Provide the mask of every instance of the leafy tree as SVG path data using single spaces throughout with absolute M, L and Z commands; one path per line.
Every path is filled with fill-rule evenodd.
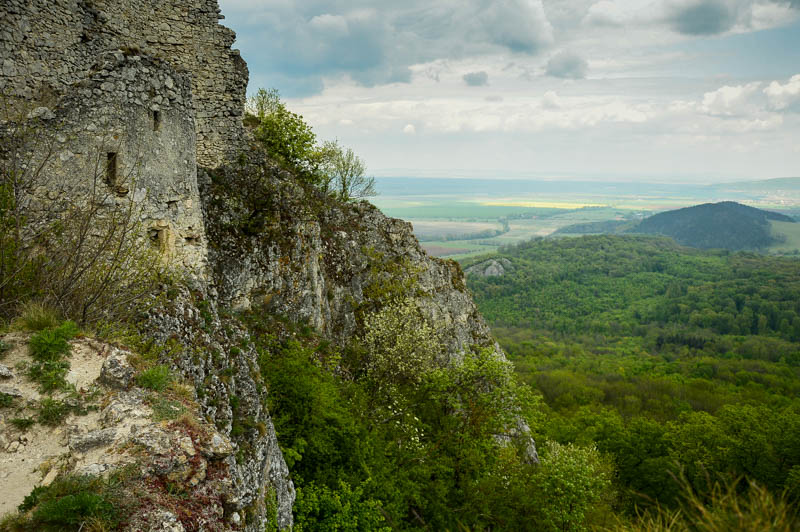
M 538 503 L 538 515 L 537 526 L 546 531 L 576 531 L 585 530 L 585 521 L 592 507 L 608 496 L 612 474 L 612 468 L 602 457 L 595 447 L 580 447 L 573 445 L 562 445 L 550 441 L 544 449 L 542 465 L 532 480 L 533 491 Z
M 266 148 L 270 156 L 283 167 L 294 172 L 301 178 L 313 184 L 321 182 L 320 167 L 323 161 L 322 152 L 317 146 L 316 135 L 301 115 L 289 111 L 281 99 L 277 89 L 262 89 L 250 100 L 249 108 L 259 120 L 254 135 Z
M 323 146 L 323 163 L 322 170 L 325 176 L 326 186 L 343 201 L 347 201 L 376 195 L 374 178 L 366 176 L 366 166 L 363 160 L 359 157 L 350 148 L 344 149 L 335 141 L 328 141 Z
M 285 169 L 293 172 L 303 180 L 317 186 L 326 193 L 332 193 L 344 202 L 376 195 L 374 178 L 366 175 L 366 164 L 349 148 L 344 148 L 336 141 L 328 141 L 318 144 L 316 135 L 310 125 L 305 122 L 302 116 L 288 110 L 277 89 L 272 88 L 268 90 L 262 88 L 248 100 L 247 109 L 248 115 L 247 122 L 255 126 L 255 137 L 267 150 L 269 156 Z

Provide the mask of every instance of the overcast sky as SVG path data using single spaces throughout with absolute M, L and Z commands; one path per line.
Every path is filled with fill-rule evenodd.
M 237 31 L 237 45 L 250 68 L 250 93 L 261 87 L 277 87 L 292 110 L 303 115 L 322 139 L 337 139 L 363 156 L 371 173 L 380 176 L 511 177 L 700 182 L 800 176 L 800 0 L 219 0 L 227 25 Z

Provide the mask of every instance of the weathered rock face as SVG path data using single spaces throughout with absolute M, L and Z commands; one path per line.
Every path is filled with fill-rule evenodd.
M 410 224 L 386 217 L 368 203 L 344 204 L 333 202 L 268 163 L 264 156 L 248 147 L 242 122 L 248 73 L 246 66 L 232 46 L 235 34 L 217 23 L 221 17 L 216 0 L 4 0 L 0 6 L 0 91 L 29 105 L 32 116 L 53 131 L 51 154 L 35 153 L 32 160 L 42 161 L 50 182 L 31 195 L 79 197 L 93 186 L 104 187 L 107 209 L 117 209 L 131 203 L 139 209 L 145 236 L 189 276 L 195 293 L 181 288 L 164 304 L 152 309 L 140 327 L 158 344 L 177 347 L 161 358 L 196 389 L 199 413 L 216 427 L 209 440 L 193 448 L 179 430 L 159 432 L 145 423 L 135 431 L 134 443 L 152 453 L 154 476 L 196 474 L 186 463 L 199 464 L 196 455 L 203 455 L 207 471 L 225 469 L 224 483 L 212 475 L 205 495 L 216 501 L 209 511 L 226 522 L 213 530 L 232 526 L 251 531 L 264 530 L 268 504 L 276 507 L 279 528 L 291 528 L 294 490 L 267 408 L 256 354 L 246 330 L 234 319 L 222 319 L 218 308 L 244 309 L 255 305 L 313 326 L 323 335 L 343 345 L 358 335 L 365 315 L 394 299 L 412 297 L 430 323 L 437 327 L 447 358 L 456 359 L 475 345 L 490 347 L 503 356 L 473 303 L 458 263 L 428 257 L 414 238 Z M 97 426 L 68 442 L 77 453 L 114 445 L 126 420 L 141 417 L 141 397 L 130 391 L 132 375 L 118 355 L 111 354 L 99 380 L 117 394 Z M 161 509 L 141 518 L 137 529 L 181 530 L 176 514 Z M 97 475 L 107 471 L 99 462 L 85 471 Z
M 503 276 L 508 271 L 512 269 L 512 265 L 510 260 L 506 258 L 501 258 L 499 259 L 493 259 L 476 264 L 466 269 L 465 273 L 469 275 L 474 275 L 484 277 L 492 277 Z
M 166 258 L 202 279 L 207 268 L 205 236 L 196 177 L 197 172 L 194 113 L 190 77 L 161 61 L 147 57 L 115 51 L 102 54 L 92 66 L 92 74 L 75 86 L 50 109 L 43 107 L 34 108 L 31 114 L 38 114 L 40 133 L 26 135 L 24 131 L 15 139 L 23 151 L 30 149 L 32 153 L 19 159 L 19 164 L 40 169 L 38 177 L 30 176 L 35 187 L 29 211 L 35 211 L 38 204 L 49 210 L 54 200 L 69 198 L 74 202 L 89 201 L 100 204 L 112 215 L 131 210 L 143 233 Z
M 66 380 L 78 389 L 91 392 L 98 402 L 78 415 L 71 413 L 58 426 L 34 425 L 24 429 L 9 422 L 14 416 L 29 417 L 43 397 L 23 372 L 10 378 L 8 386 L 14 389 L 14 415 L 6 410 L 0 417 L 0 478 L 7 487 L 0 501 L 0 512 L 5 513 L 14 510 L 36 485 L 50 485 L 61 472 L 82 475 L 107 475 L 130 467 L 137 474 L 131 489 L 148 502 L 134 507 L 126 518 L 125 531 L 160 530 L 166 519 L 185 529 L 173 512 L 186 502 L 175 498 L 164 489 L 167 482 L 183 490 L 191 505 L 181 516 L 183 521 L 195 529 L 230 530 L 238 494 L 234 486 L 231 464 L 235 464 L 235 447 L 229 439 L 201 417 L 192 402 L 173 402 L 183 416 L 163 421 L 155 417 L 153 392 L 137 388 L 132 378 L 134 371 L 128 360 L 134 353 L 90 338 L 72 341 L 71 369 Z M 6 358 L 16 364 L 28 360 L 28 334 L 13 333 L 3 338 L 10 347 Z M 162 507 L 159 512 L 152 512 L 152 506 Z M 56 397 L 66 401 L 75 401 L 67 397 Z
M 169 303 L 152 310 L 144 327 L 154 340 L 164 345 L 173 344 L 178 348 L 165 360 L 194 386 L 203 414 L 213 422 L 221 433 L 231 437 L 235 451 L 226 461 L 231 473 L 231 495 L 226 499 L 227 511 L 247 516 L 246 530 L 263 530 L 267 519 L 275 517 L 280 530 L 291 528 L 293 522 L 292 511 L 295 493 L 267 407 L 267 391 L 261 380 L 257 362 L 258 356 L 247 332 L 236 320 L 221 320 L 212 300 L 195 301 L 188 292 L 182 291 Z M 277 511 L 275 516 L 266 515 L 265 503 L 274 504 Z
M 449 356 L 459 356 L 472 345 L 495 346 L 488 327 L 478 312 L 464 283 L 464 277 L 457 263 L 429 257 L 421 248 L 408 223 L 387 217 L 369 203 L 336 204 L 298 185 L 293 179 L 252 154 L 250 162 L 220 169 L 201 187 L 216 288 L 221 302 L 234 308 L 247 308 L 253 305 L 264 305 L 273 312 L 306 321 L 324 335 L 343 344 L 359 333 L 360 316 L 393 296 L 412 297 L 428 320 L 438 328 Z M 265 193 L 259 204 L 248 204 L 252 192 L 240 186 L 242 176 L 261 176 L 257 184 Z M 252 219 L 263 217 L 260 225 L 253 230 Z

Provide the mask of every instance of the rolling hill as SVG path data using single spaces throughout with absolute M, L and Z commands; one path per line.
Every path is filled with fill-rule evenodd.
M 734 250 L 763 249 L 779 241 L 772 233 L 771 221 L 795 223 L 794 219 L 788 216 L 747 206 L 735 202 L 728 201 L 717 203 L 711 203 L 660 213 L 646 219 L 633 228 L 629 229 L 629 233 L 651 234 L 669 236 L 680 244 L 703 249 L 720 248 Z

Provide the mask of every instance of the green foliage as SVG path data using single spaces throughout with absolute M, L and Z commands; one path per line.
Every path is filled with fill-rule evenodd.
M 32 418 L 10 418 L 10 423 L 20 430 L 25 431 L 36 423 L 36 420 Z
M 270 323 L 262 313 L 254 312 L 246 317 L 258 349 L 261 374 L 269 390 L 269 407 L 280 443 L 299 493 L 295 509 L 295 524 L 305 530 L 365 530 L 387 528 L 402 530 L 519 530 L 529 528 L 531 513 L 549 499 L 543 491 L 536 492 L 537 472 L 556 471 L 563 475 L 573 462 L 557 461 L 549 471 L 530 463 L 524 439 L 501 442 L 497 436 L 514 430 L 521 419 L 534 420 L 530 414 L 540 409 L 537 397 L 515 380 L 511 366 L 489 350 L 477 350 L 445 367 L 434 360 L 439 352 L 434 328 L 427 325 L 414 305 L 402 299 L 364 317 L 368 325 L 363 341 L 339 352 L 333 345 L 308 335 L 301 343 L 302 335 L 289 324 Z M 571 483 L 574 511 L 569 518 L 574 530 L 591 521 L 594 508 L 607 504 L 596 497 L 596 487 L 609 488 L 608 476 L 595 451 L 579 451 L 574 462 L 583 464 L 595 483 Z M 403 356 L 416 361 L 418 374 L 404 366 Z M 271 335 L 287 327 L 282 340 Z M 559 501 L 552 499 L 549 507 L 556 508 Z
M 604 462 L 596 448 L 592 447 L 583 448 L 572 445 L 563 446 L 551 441 L 544 449 L 541 469 L 537 470 L 534 479 L 533 498 L 537 499 L 536 512 L 539 517 L 536 521 L 541 530 L 564 531 L 574 531 L 585 530 L 586 515 L 597 504 L 609 495 L 608 491 L 613 473 L 613 467 Z
M 65 378 L 71 365 L 65 360 L 47 360 L 40 362 L 36 362 L 28 366 L 27 375 L 30 379 L 39 384 L 39 388 L 42 393 L 52 393 L 57 391 L 66 389 L 68 384 Z
M 157 421 L 174 420 L 179 418 L 186 412 L 186 408 L 181 402 L 173 400 L 160 396 L 151 398 L 150 405 L 153 411 L 153 419 Z
M 43 398 L 38 406 L 37 421 L 42 424 L 51 426 L 55 426 L 59 424 L 68 416 L 72 409 L 69 405 L 61 401 L 50 398 Z
M 362 488 L 353 489 L 345 482 L 340 482 L 338 489 L 331 489 L 325 486 L 320 487 L 312 482 L 298 489 L 294 509 L 296 515 L 294 531 L 346 532 L 388 532 L 392 529 L 385 525 L 385 519 L 380 510 L 380 502 L 365 498 Z
M 68 342 L 78 334 L 78 328 L 74 322 L 68 321 L 55 328 L 49 328 L 42 330 L 31 337 L 29 342 L 30 352 L 33 359 L 38 362 L 57 361 L 70 354 L 70 346 Z
M 686 532 L 700 530 L 707 532 L 726 532 L 735 530 L 785 532 L 797 530 L 800 524 L 795 507 L 782 495 L 776 495 L 754 482 L 747 482 L 740 479 L 715 482 L 705 496 L 699 496 L 687 483 L 683 485 L 683 498 L 679 511 L 660 508 L 644 513 L 627 523 L 622 522 L 611 529 L 639 532 Z
M 50 486 L 36 486 L 19 507 L 21 514 L 10 530 L 42 530 L 46 531 L 79 530 L 91 523 L 97 527 L 113 528 L 121 521 L 119 497 L 113 480 L 104 480 L 100 478 L 79 476 L 69 476 L 56 479 Z
M 259 123 L 255 131 L 256 139 L 265 146 L 270 156 L 283 167 L 294 172 L 300 177 L 310 182 L 319 182 L 319 167 L 321 163 L 321 155 L 316 143 L 316 136 L 311 127 L 304 121 L 302 116 L 288 110 L 281 100 L 277 89 L 266 90 L 262 88 L 258 92 L 254 100 L 252 100 Z
M 262 88 L 248 102 L 249 117 L 245 122 L 255 126 L 254 134 L 257 141 L 266 148 L 268 155 L 283 168 L 292 172 L 304 182 L 315 185 L 325 193 L 334 195 L 339 199 L 346 202 L 351 200 L 375 195 L 374 178 L 366 176 L 366 167 L 362 159 L 350 149 L 341 147 L 337 141 L 329 141 L 319 144 L 311 126 L 305 122 L 302 116 L 288 110 L 276 88 L 266 90 Z
M 71 365 L 64 358 L 70 354 L 71 348 L 68 341 L 78 335 L 78 329 L 74 322 L 68 321 L 57 327 L 42 330 L 31 337 L 29 343 L 30 352 L 34 362 L 28 367 L 27 374 L 33 381 L 38 383 L 43 393 L 49 393 L 67 388 L 65 377 Z
M 413 298 L 400 301 L 393 301 L 377 312 L 367 315 L 364 320 L 363 346 L 366 350 L 366 356 L 363 364 L 366 378 L 374 385 L 374 394 L 387 387 L 394 387 L 421 382 L 427 372 L 434 368 L 441 350 L 436 331 L 425 321 Z
M 164 365 L 159 365 L 148 369 L 136 376 L 136 384 L 143 388 L 158 392 L 164 391 L 170 383 L 172 379 L 171 373 L 169 367 Z
M 654 505 L 676 509 L 686 488 L 674 479 L 683 471 L 691 491 L 701 497 L 711 497 L 713 483 L 721 477 L 744 476 L 776 494 L 792 489 L 792 468 L 800 466 L 800 449 L 795 442 L 800 436 L 800 338 L 794 331 L 795 318 L 800 317 L 800 262 L 752 255 L 690 250 L 657 238 L 599 236 L 568 239 L 535 241 L 505 250 L 501 255 L 515 266 L 501 278 L 468 278 L 478 305 L 493 325 L 493 332 L 514 362 L 519 375 L 541 393 L 547 407 L 545 422 L 534 426 L 539 438 L 591 446 L 614 459 L 621 509 L 632 514 Z
M 341 147 L 336 141 L 328 141 L 321 147 L 322 159 L 323 188 L 333 193 L 341 200 L 346 202 L 353 200 L 377 195 L 374 178 L 366 176 L 366 166 L 363 160 L 354 153 L 352 149 Z
M 15 400 L 14 396 L 4 393 L 0 392 L 0 408 L 6 408 L 12 406 Z
M 335 488 L 339 479 L 359 479 L 369 438 L 366 431 L 348 407 L 352 401 L 359 401 L 358 397 L 350 397 L 351 391 L 323 369 L 315 359 L 315 351 L 304 348 L 297 342 L 277 343 L 273 341 L 260 349 L 259 363 L 261 374 L 269 386 L 270 411 L 288 465 L 296 478 L 314 480 L 324 485 Z
M 22 306 L 19 317 L 14 321 L 24 329 L 30 331 L 35 332 L 50 328 L 55 328 L 63 321 L 56 311 L 43 304 L 35 302 L 28 302 Z

